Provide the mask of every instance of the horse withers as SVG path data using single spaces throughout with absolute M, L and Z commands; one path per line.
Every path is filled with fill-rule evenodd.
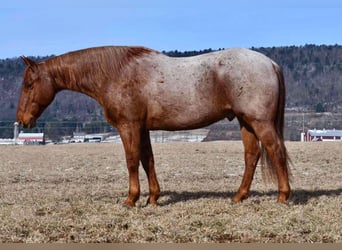
M 235 203 L 247 199 L 257 163 L 260 157 L 263 175 L 274 177 L 278 182 L 278 202 L 285 203 L 290 196 L 289 173 L 289 160 L 283 138 L 285 95 L 285 85 L 282 71 L 276 63 L 262 54 L 246 49 L 235 48 L 187 58 L 173 58 L 144 47 L 108 46 L 85 49 L 72 52 L 37 63 L 26 57 L 21 57 L 26 65 L 17 114 L 17 120 L 24 127 L 30 128 L 35 126 L 36 121 L 60 90 L 69 90 L 83 93 L 95 99 L 103 108 L 107 121 L 118 129 L 123 143 L 129 175 L 129 193 L 125 205 L 134 206 L 140 195 L 140 187 L 138 175 L 139 161 L 147 174 L 149 186 L 149 194 L 148 203 L 156 204 L 161 193 L 154 166 L 154 161 L 149 132 L 151 130 L 179 130 L 200 128 L 225 118 L 239 120 L 245 157 L 245 169 L 241 184 L 236 194 L 232 199 Z

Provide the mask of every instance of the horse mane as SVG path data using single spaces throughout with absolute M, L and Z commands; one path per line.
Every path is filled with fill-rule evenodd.
M 104 46 L 102 47 L 97 47 L 74 51 L 46 60 L 44 63 L 49 71 L 55 79 L 59 79 L 66 84 L 71 84 L 76 83 L 76 79 L 105 77 L 116 78 L 120 77 L 123 69 L 133 61 L 144 55 L 153 53 L 159 53 L 159 52 L 143 47 L 115 46 Z

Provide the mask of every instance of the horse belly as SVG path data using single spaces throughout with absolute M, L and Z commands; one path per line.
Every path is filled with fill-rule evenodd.
M 223 108 L 215 107 L 212 105 L 204 105 L 206 104 L 199 105 L 194 103 L 190 105 L 180 105 L 179 101 L 166 106 L 162 105 L 158 105 L 148 111 L 146 123 L 147 128 L 151 130 L 179 130 L 194 129 L 203 127 L 209 125 L 222 119 L 227 117 L 227 112 Z

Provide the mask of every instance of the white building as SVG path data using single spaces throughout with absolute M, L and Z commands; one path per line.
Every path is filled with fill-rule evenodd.
M 26 144 L 24 145 L 32 144 L 43 145 L 45 144 L 45 140 L 44 133 L 26 133 L 20 132 L 18 136 L 17 143 L 18 144 Z
M 342 130 L 334 130 L 336 129 L 330 130 L 324 130 L 326 129 L 320 130 L 315 129 L 313 130 L 308 130 L 304 135 L 304 141 L 342 141 Z

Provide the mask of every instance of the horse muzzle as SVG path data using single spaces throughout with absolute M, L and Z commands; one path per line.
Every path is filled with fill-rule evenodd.
M 29 115 L 30 116 L 25 116 L 21 119 L 19 119 L 17 120 L 20 126 L 22 126 L 24 128 L 28 128 L 28 129 L 32 128 L 36 126 L 36 120 L 33 116 Z

